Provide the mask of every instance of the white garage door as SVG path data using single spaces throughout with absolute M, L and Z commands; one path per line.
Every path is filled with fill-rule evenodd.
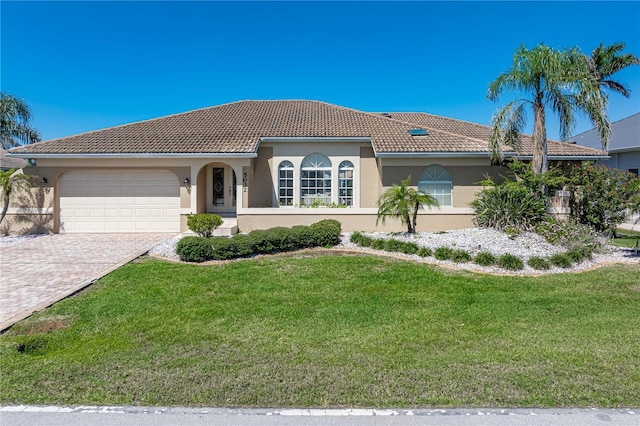
M 155 171 L 135 172 L 118 170 L 120 171 L 82 172 L 73 172 L 62 175 L 59 184 L 60 232 L 66 233 L 97 232 L 112 233 L 123 232 L 180 232 L 180 185 L 176 175 L 167 171 Z

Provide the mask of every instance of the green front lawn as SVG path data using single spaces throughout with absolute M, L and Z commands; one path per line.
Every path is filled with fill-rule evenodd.
M 299 253 L 290 255 L 238 261 L 222 265 L 198 266 L 146 260 L 122 266 L 86 291 L 24 321 L 0 337 L 0 403 L 61 404 L 105 404 L 284 407 L 289 406 L 317 407 L 506 406 L 579 406 L 640 407 L 640 266 L 615 266 L 582 273 L 529 277 L 495 276 L 438 270 L 424 264 L 371 256 Z
M 629 230 L 617 229 L 615 237 L 611 239 L 611 244 L 622 247 L 632 248 L 636 247 L 637 242 L 640 237 L 640 232 L 630 231 Z

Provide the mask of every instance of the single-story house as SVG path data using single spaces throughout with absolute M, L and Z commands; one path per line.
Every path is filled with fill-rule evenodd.
M 611 124 L 611 138 L 608 147 L 609 158 L 598 160 L 597 163 L 612 168 L 626 170 L 639 176 L 640 164 L 640 112 L 633 115 L 617 121 Z M 570 141 L 577 144 L 598 149 L 601 149 L 601 142 L 597 129 L 593 129 L 579 134 L 571 138 Z
M 27 165 L 27 161 L 21 158 L 8 157 L 8 151 L 1 147 L 0 148 L 0 171 L 6 171 L 12 169 L 19 169 L 23 168 Z
M 209 212 L 235 217 L 240 231 L 312 223 L 324 218 L 335 218 L 341 222 L 344 230 L 404 230 L 397 220 L 388 220 L 384 226 L 376 223 L 377 201 L 385 190 L 409 176 L 413 185 L 434 195 L 442 207 L 422 212 L 418 222 L 418 231 L 473 227 L 473 211 L 469 206 L 480 188 L 479 183 L 486 174 L 498 178 L 509 170 L 491 164 L 488 150 L 489 126 L 421 113 L 369 113 L 317 101 L 301 100 L 252 101 L 246 100 L 36 143 L 11 149 L 10 156 L 33 160 L 37 165 L 25 169 L 25 173 L 40 176 L 44 193 L 43 203 L 28 211 L 55 232 L 186 232 L 186 214 Z M 599 150 L 549 140 L 548 149 L 550 161 L 576 161 L 606 158 Z M 521 152 L 506 149 L 506 157 L 531 159 L 531 139 L 525 135 Z

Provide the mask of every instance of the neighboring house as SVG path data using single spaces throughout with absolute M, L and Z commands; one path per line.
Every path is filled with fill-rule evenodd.
M 0 170 L 4 171 L 12 169 L 20 169 L 26 166 L 27 162 L 26 160 L 19 158 L 11 157 L 7 157 L 8 151 L 0 147 Z
M 602 159 L 597 161 L 598 164 L 603 164 L 610 168 L 615 168 L 627 170 L 639 176 L 640 162 L 640 113 L 631 116 L 612 123 L 611 128 L 612 133 L 608 148 L 608 153 L 611 159 Z M 575 136 L 569 140 L 573 143 L 598 149 L 602 149 L 600 138 L 596 129 L 593 129 Z
M 404 230 L 396 220 L 376 226 L 377 200 L 385 190 L 410 175 L 414 186 L 432 193 L 440 202 L 441 208 L 423 212 L 418 222 L 418 230 L 441 230 L 472 227 L 473 211 L 470 204 L 481 187 L 477 184 L 487 175 L 498 178 L 509 170 L 490 164 L 488 152 L 489 127 L 421 113 L 368 113 L 316 101 L 241 101 L 38 143 L 12 149 L 11 156 L 35 160 L 38 164 L 29 171 L 46 179 L 46 186 L 53 188 L 46 202 L 53 206 L 47 211 L 53 232 L 186 232 L 186 214 L 212 212 L 236 217 L 240 231 L 312 223 L 326 217 L 340 220 L 345 231 Z M 575 161 L 605 158 L 598 150 L 549 140 L 548 152 L 551 160 Z M 531 138 L 525 135 L 521 155 L 507 149 L 506 156 L 531 159 Z

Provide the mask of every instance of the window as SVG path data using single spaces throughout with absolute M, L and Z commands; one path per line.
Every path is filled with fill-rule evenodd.
M 451 175 L 447 169 L 439 165 L 435 164 L 427 166 L 421 175 L 418 182 L 418 189 L 428 193 L 436 198 L 436 199 L 441 206 L 452 206 L 452 180 Z
M 349 161 L 342 161 L 339 166 L 339 178 L 338 182 L 339 200 L 339 204 L 349 206 L 353 206 L 353 188 L 354 172 L 354 168 L 353 164 Z
M 293 164 L 289 161 L 282 161 L 279 166 L 279 205 L 284 206 L 293 206 L 293 197 L 294 185 L 293 181 L 294 173 L 294 168 Z
M 304 158 L 301 165 L 301 205 L 315 205 L 313 204 L 327 205 L 331 204 L 332 187 L 331 176 L 331 161 L 324 154 L 314 153 Z
M 628 169 L 629 172 L 637 176 L 639 176 L 639 169 L 637 168 L 631 168 L 633 169 Z

